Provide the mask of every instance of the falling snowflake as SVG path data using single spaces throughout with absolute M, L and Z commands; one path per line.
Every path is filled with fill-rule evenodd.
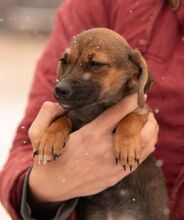
M 89 80 L 92 76 L 92 74 L 90 73 L 84 73 L 82 77 L 84 80 Z
M 124 196 L 129 192 L 127 190 L 120 190 L 120 196 Z
M 161 167 L 163 164 L 164 163 L 163 160 L 160 159 L 156 161 L 156 165 L 157 167 Z
M 64 178 L 60 181 L 65 182 L 66 182 L 66 179 Z
M 182 161 L 177 161 L 177 165 L 181 165 L 182 163 Z
M 159 108 L 155 109 L 155 113 L 158 114 L 159 113 L 159 109 L 157 109 Z
M 146 46 L 147 45 L 147 41 L 143 39 L 141 39 L 140 38 L 139 43 L 141 46 Z
M 71 53 L 71 49 L 70 48 L 66 48 L 65 53 L 69 53 L 67 54 Z M 74 43 L 76 41 L 77 42 L 75 39 Z
M 165 215 L 169 215 L 170 211 L 169 208 L 164 208 L 163 213 Z

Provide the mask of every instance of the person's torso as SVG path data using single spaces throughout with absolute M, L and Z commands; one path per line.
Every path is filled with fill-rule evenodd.
M 160 133 L 155 155 L 159 161 L 157 165 L 162 165 L 163 170 L 166 177 L 169 194 L 171 193 L 174 184 L 177 183 L 177 177 L 178 175 L 184 167 L 184 118 L 183 114 L 184 108 L 184 75 L 184 27 L 182 27 L 182 16 L 181 9 L 184 13 L 184 4 L 181 5 L 177 12 L 172 11 L 171 5 L 166 1 L 147 0 L 143 1 L 126 1 L 116 0 L 111 6 L 110 28 L 111 28 L 125 37 L 131 46 L 141 51 L 145 57 L 152 74 L 154 83 L 148 95 L 148 102 L 155 113 L 157 119 L 160 126 Z

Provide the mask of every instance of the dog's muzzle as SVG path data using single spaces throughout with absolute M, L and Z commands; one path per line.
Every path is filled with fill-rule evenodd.
M 68 99 L 72 94 L 72 90 L 73 92 L 72 88 L 71 83 L 64 81 L 64 82 L 57 84 L 55 88 L 55 97 L 58 98 L 63 98 Z
M 62 81 L 58 83 L 55 87 L 55 97 L 61 105 L 65 108 L 75 108 L 79 107 L 95 102 L 99 96 L 99 86 L 92 82 L 80 82 L 68 80 L 62 80 Z

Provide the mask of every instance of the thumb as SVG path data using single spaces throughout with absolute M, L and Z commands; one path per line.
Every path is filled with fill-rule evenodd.
M 98 129 L 98 131 L 104 133 L 102 132 L 112 131 L 116 126 L 118 122 L 128 114 L 132 112 L 138 107 L 137 100 L 137 93 L 128 96 L 124 98 L 118 103 L 109 108 L 103 112 L 103 113 L 90 123 L 91 125 Z
M 41 107 L 39 112 L 28 131 L 30 139 L 34 139 L 44 130 L 49 126 L 54 119 L 65 112 L 65 110 L 57 103 L 52 102 L 48 101 L 45 101 Z

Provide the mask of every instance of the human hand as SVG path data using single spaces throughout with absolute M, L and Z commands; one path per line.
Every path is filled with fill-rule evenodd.
M 131 95 L 107 110 L 94 120 L 77 131 L 70 134 L 68 143 L 66 144 L 66 148 L 61 157 L 57 159 L 57 161 L 43 165 L 38 165 L 36 162 L 30 174 L 29 185 L 33 195 L 39 200 L 44 201 L 62 201 L 73 198 L 78 197 L 92 195 L 104 190 L 109 187 L 114 185 L 131 172 L 129 171 L 124 171 L 120 165 L 116 165 L 112 149 L 113 143 L 113 136 L 112 132 L 119 121 L 129 113 L 133 111 L 137 108 L 137 95 Z M 34 141 L 41 131 L 48 127 L 55 117 L 65 112 L 58 104 L 47 102 L 41 109 L 37 117 L 33 123 L 29 131 L 29 135 L 32 142 L 34 145 Z M 143 128 L 140 135 L 141 141 L 141 145 L 146 147 L 142 148 L 141 156 L 141 161 L 143 161 L 150 153 L 154 151 L 154 147 L 157 140 L 158 126 L 152 113 L 149 114 L 148 121 Z

